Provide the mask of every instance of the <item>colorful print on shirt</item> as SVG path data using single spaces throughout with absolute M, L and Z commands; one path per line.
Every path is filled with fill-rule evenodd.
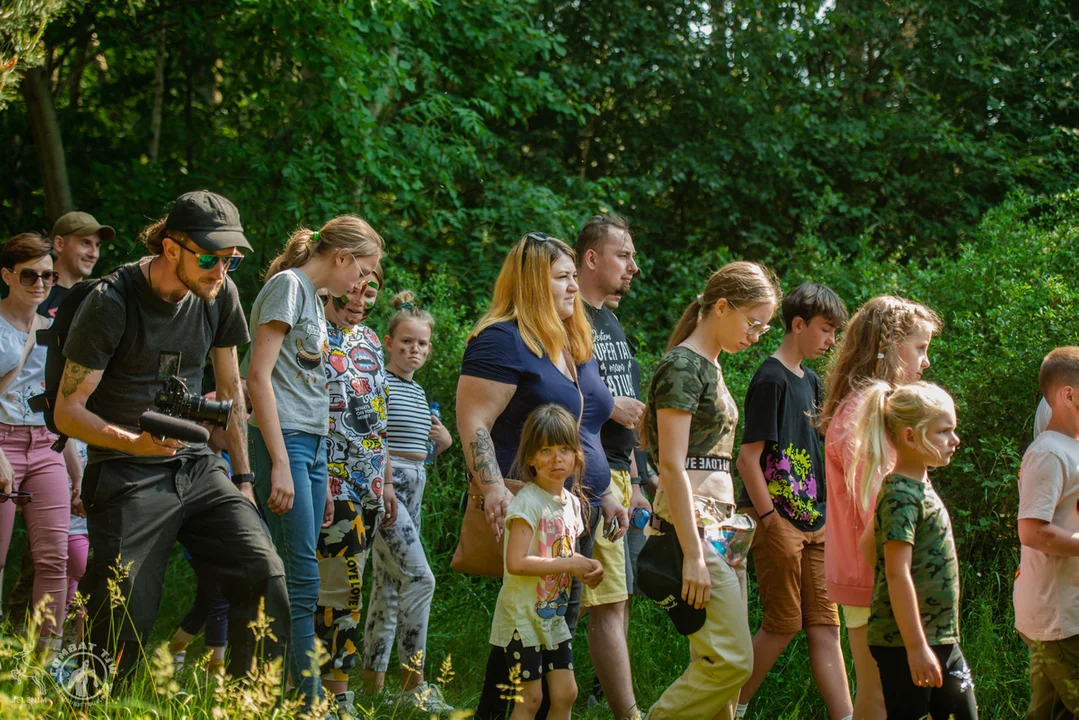
M 795 449 L 792 442 L 782 451 L 777 443 L 770 443 L 766 452 L 764 474 L 772 500 L 788 518 L 812 526 L 816 526 L 822 515 L 818 507 L 818 482 L 809 453 L 806 449 Z
M 382 490 L 387 454 L 386 442 L 387 396 L 386 370 L 381 345 L 376 334 L 365 326 L 359 325 L 352 329 L 341 329 L 327 321 L 327 350 L 324 364 L 330 394 L 329 431 L 326 441 L 331 494 L 335 500 L 359 502 L 366 509 L 382 509 Z
M 561 573 L 554 575 L 543 576 L 537 584 L 537 601 L 535 609 L 538 616 L 545 619 L 557 616 L 564 616 L 568 607 L 571 579 L 569 573 Z M 536 533 L 538 537 L 537 553 L 539 557 L 568 558 L 573 557 L 573 538 L 561 517 L 546 516 L 540 519 Z

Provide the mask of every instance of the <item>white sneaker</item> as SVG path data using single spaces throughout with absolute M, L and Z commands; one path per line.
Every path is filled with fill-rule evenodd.
M 342 693 L 335 694 L 336 706 L 336 716 L 341 720 L 345 718 L 356 718 L 356 711 L 354 703 L 354 691 L 346 691 Z
M 425 682 L 401 696 L 397 703 L 426 712 L 439 715 L 453 712 L 455 708 L 446 703 L 439 686 Z

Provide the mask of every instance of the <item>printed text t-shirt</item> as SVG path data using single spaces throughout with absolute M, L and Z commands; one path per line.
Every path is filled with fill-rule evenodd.
M 765 442 L 761 466 L 773 504 L 778 512 L 802 531 L 811 532 L 819 530 L 825 524 L 825 500 L 824 461 L 820 434 L 813 426 L 813 417 L 818 410 L 822 393 L 820 378 L 811 370 L 802 366 L 803 376 L 799 377 L 774 357 L 769 357 L 758 369 L 751 381 L 746 395 L 743 443 Z M 739 506 L 751 505 L 747 491 L 743 488 Z
M 595 308 L 584 302 L 585 310 L 592 324 L 594 356 L 597 361 L 599 373 L 613 397 L 629 397 L 640 400 L 639 379 L 635 384 L 632 369 L 632 357 L 625 334 L 617 318 L 611 310 L 605 307 Z M 602 445 L 611 469 L 629 471 L 631 467 L 630 457 L 636 443 L 635 430 L 610 419 L 603 425 L 600 435 Z

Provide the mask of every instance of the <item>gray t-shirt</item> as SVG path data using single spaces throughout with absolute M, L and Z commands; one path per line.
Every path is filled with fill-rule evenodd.
M 289 269 L 280 272 L 268 280 L 254 302 L 250 316 L 251 337 L 257 336 L 259 326 L 272 321 L 280 321 L 289 326 L 271 376 L 281 430 L 296 430 L 322 436 L 329 432 L 329 388 L 322 360 L 327 346 L 324 308 L 310 279 L 299 269 Z M 251 426 L 259 428 L 256 418 L 253 413 L 249 420 Z
M 87 408 L 110 423 L 135 428 L 142 412 L 155 409 L 154 396 L 164 386 L 158 375 L 164 354 L 181 353 L 181 364 L 177 375 L 186 383 L 189 393 L 202 394 L 204 368 L 211 347 L 227 348 L 244 344 L 250 340 L 235 284 L 227 277 L 215 300 L 205 301 L 190 292 L 176 304 L 164 300 L 151 289 L 137 261 L 121 267 L 118 271 L 125 274 L 133 302 L 126 306 L 120 291 L 106 283 L 99 283 L 82 302 L 73 320 L 64 345 L 64 355 L 68 360 L 94 370 L 104 370 L 100 383 L 87 404 Z M 89 457 L 91 463 L 131 455 L 90 446 Z M 129 339 L 120 347 L 126 327 L 130 322 Z M 169 458 L 139 458 L 149 462 Z

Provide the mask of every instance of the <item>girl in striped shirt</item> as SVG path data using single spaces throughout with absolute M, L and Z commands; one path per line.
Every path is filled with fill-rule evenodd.
M 413 292 L 401 291 L 391 301 L 395 309 L 383 341 L 387 360 L 388 400 L 388 443 L 391 459 L 392 482 L 398 502 L 397 522 L 380 529 L 374 543 L 373 582 L 364 638 L 365 658 L 365 680 L 370 690 L 379 692 L 383 686 L 396 631 L 399 661 L 402 667 L 402 702 L 435 714 L 454 710 L 442 700 L 440 689 L 425 682 L 423 669 L 426 658 L 426 634 L 435 582 L 420 539 L 421 504 L 426 480 L 424 461 L 428 454 L 428 441 L 433 441 L 436 453 L 441 453 L 453 443 L 448 431 L 431 412 L 423 388 L 412 378 L 425 363 L 431 351 L 434 322 L 431 314 L 413 305 Z

